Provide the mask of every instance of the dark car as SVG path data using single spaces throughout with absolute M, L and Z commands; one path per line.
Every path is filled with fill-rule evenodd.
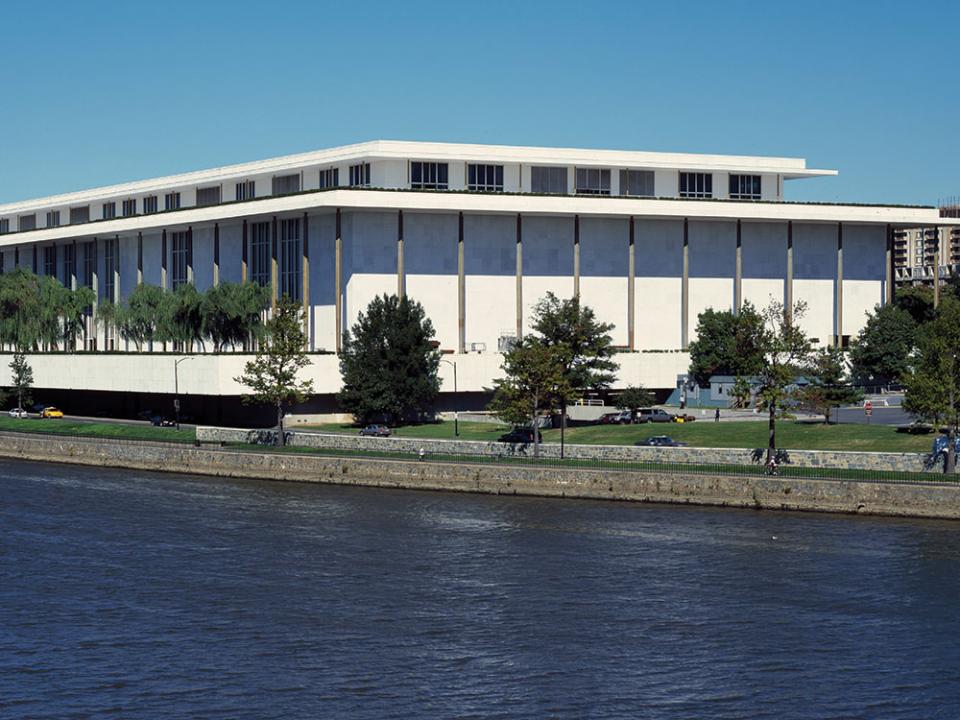
M 687 447 L 686 443 L 679 442 L 668 436 L 663 435 L 659 436 L 652 436 L 640 441 L 636 442 L 634 446 L 659 447 Z
M 659 408 L 643 408 L 637 411 L 637 423 L 644 423 L 651 422 L 655 423 L 666 422 L 674 422 L 674 416 Z
M 391 433 L 390 429 L 384 425 L 378 424 L 371 424 L 361 429 L 358 433 L 362 436 L 381 437 L 389 437 Z
M 601 415 L 597 420 L 597 424 L 612 424 L 616 422 L 620 414 L 619 411 L 615 413 L 606 413 Z
M 175 426 L 175 422 L 171 419 L 165 416 L 154 414 L 150 419 L 151 424 L 157 427 L 171 427 Z
M 509 432 L 502 435 L 498 438 L 498 442 L 509 443 L 529 444 L 534 442 L 534 434 L 532 429 L 524 427 L 525 428 L 515 428 Z

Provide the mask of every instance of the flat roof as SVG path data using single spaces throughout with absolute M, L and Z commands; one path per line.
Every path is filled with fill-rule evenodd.
M 550 165 L 582 165 L 594 167 L 728 171 L 780 174 L 786 179 L 838 175 L 837 170 L 807 169 L 805 159 L 775 157 L 564 148 L 529 147 L 519 146 L 377 140 L 333 148 L 101 187 L 0 205 L 0 214 L 18 214 L 55 206 L 80 205 L 97 200 L 107 200 L 161 191 L 171 187 L 221 182 L 261 174 L 287 172 L 307 166 L 332 164 L 362 160 L 393 159 L 477 161 Z

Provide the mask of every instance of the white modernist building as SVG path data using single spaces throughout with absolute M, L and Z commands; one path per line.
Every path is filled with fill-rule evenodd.
M 577 295 L 613 328 L 621 369 L 618 383 L 668 389 L 686 369 L 698 314 L 707 308 L 736 309 L 745 301 L 764 306 L 770 298 L 807 302 L 804 329 L 821 343 L 843 343 L 862 328 L 868 311 L 893 298 L 892 237 L 897 229 L 944 225 L 936 208 L 785 202 L 784 183 L 806 177 L 835 175 L 837 171 L 809 169 L 803 159 L 408 142 L 376 141 L 286 157 L 0 205 L 0 271 L 20 266 L 94 288 L 101 300 L 121 301 L 140 281 L 171 288 L 192 281 L 200 290 L 223 281 L 257 281 L 302 302 L 309 318 L 309 349 L 317 351 L 311 371 L 318 391 L 329 396 L 340 387 L 336 355 L 342 333 L 377 293 L 405 293 L 422 303 L 433 322 L 441 349 L 459 364 L 460 392 L 481 392 L 499 372 L 501 347 L 527 330 L 531 308 L 548 290 L 562 296 Z M 91 322 L 83 349 L 94 352 L 39 356 L 34 364 L 39 387 L 145 393 L 173 392 L 172 359 L 162 354 L 102 353 L 133 349 Z M 181 368 L 180 391 L 195 395 L 238 396 L 242 389 L 232 381 L 243 361 L 242 355 L 207 355 Z

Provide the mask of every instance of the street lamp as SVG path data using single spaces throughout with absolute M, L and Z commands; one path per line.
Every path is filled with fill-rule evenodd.
M 188 360 L 192 360 L 194 356 L 187 356 L 175 360 L 174 365 L 175 391 L 174 405 L 175 419 L 175 426 L 178 431 L 180 428 L 180 407 L 178 385 L 178 367 L 180 363 Z
M 441 359 L 441 362 L 451 365 L 453 368 L 454 390 L 454 403 L 455 407 L 454 411 L 455 423 L 455 436 L 459 438 L 458 411 L 458 404 L 457 377 L 457 366 L 455 361 Z

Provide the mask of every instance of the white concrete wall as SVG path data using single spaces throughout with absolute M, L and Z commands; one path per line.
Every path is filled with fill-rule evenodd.
M 404 250 L 406 289 L 407 296 L 419 302 L 432 322 L 441 350 L 456 350 L 458 346 L 458 306 L 457 299 L 458 277 L 458 217 L 454 215 L 424 214 L 404 214 Z
M 772 299 L 783 302 L 785 298 L 785 284 L 787 263 L 786 242 L 787 229 L 785 224 L 769 223 L 742 223 L 741 231 L 742 281 L 743 302 L 750 302 L 755 308 L 760 309 L 768 305 Z
M 636 335 L 637 349 L 675 350 L 681 348 L 681 294 L 683 221 L 639 220 L 635 220 L 635 242 L 636 276 L 635 299 Z
M 837 229 L 835 225 L 824 224 L 820 225 L 793 223 L 794 254 L 794 300 L 805 302 L 807 306 L 806 315 L 797 322 L 807 334 L 826 345 L 835 333 L 835 300 L 837 257 Z
M 464 215 L 465 314 L 465 340 L 467 344 L 484 343 L 488 352 L 496 351 L 500 335 L 515 335 L 516 299 L 516 218 L 512 216 L 496 215 Z
M 856 225 L 844 225 L 843 272 L 843 323 L 842 334 L 855 337 L 866 323 L 868 313 L 872 312 L 876 305 L 883 303 L 885 292 L 885 264 L 886 236 L 884 227 Z
M 736 247 L 736 223 L 694 222 L 688 224 L 689 250 L 689 341 L 696 340 L 697 319 L 700 313 L 711 308 L 716 311 L 729 311 L 733 308 Z
M 343 262 L 342 275 L 345 292 L 344 304 L 345 310 L 344 329 L 350 329 L 375 296 L 385 293 L 392 294 L 397 292 L 397 253 L 398 217 L 396 212 L 357 212 L 342 214 L 341 228 L 343 236 Z
M 573 294 L 573 255 L 574 224 L 572 217 L 524 217 L 523 222 L 523 296 L 522 319 L 524 333 L 528 332 L 534 306 L 550 291 L 560 298 L 570 298 Z
M 582 218 L 580 222 L 580 249 L 581 263 L 580 288 L 581 302 L 593 309 L 599 321 L 614 324 L 611 334 L 615 345 L 624 346 L 628 345 L 627 314 L 629 231 L 629 221 L 625 219 L 602 219 Z

